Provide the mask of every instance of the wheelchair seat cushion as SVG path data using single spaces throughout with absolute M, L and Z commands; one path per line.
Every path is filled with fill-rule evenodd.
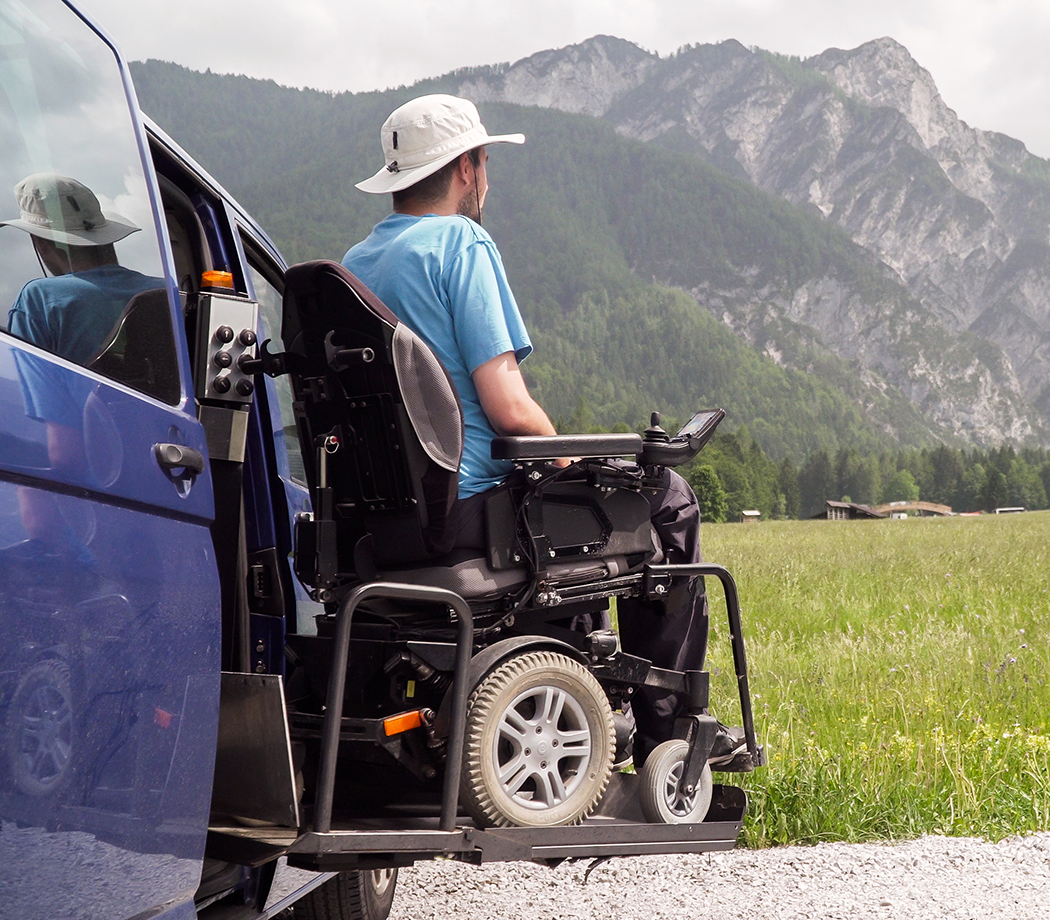
M 441 588 L 455 592 L 468 601 L 479 601 L 495 599 L 525 585 L 529 579 L 529 570 L 524 566 L 515 568 L 493 569 L 484 555 L 463 551 L 450 555 L 442 564 L 419 567 L 390 569 L 380 572 L 379 580 Z M 660 556 L 659 552 L 653 557 L 647 557 L 640 560 L 623 556 L 610 556 L 559 562 L 549 565 L 545 574 L 546 580 L 553 586 L 579 585 L 600 582 L 640 571 L 643 562 L 659 561 Z

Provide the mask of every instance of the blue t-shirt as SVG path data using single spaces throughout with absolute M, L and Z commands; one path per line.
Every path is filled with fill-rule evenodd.
M 165 287 L 165 281 L 114 264 L 75 273 L 33 280 L 23 287 L 8 315 L 8 330 L 13 334 L 77 364 L 85 365 L 102 346 L 130 300 L 138 293 Z M 84 402 L 91 387 L 90 383 L 37 356 L 18 351 L 15 355 L 28 417 L 79 429 Z
M 23 288 L 8 314 L 8 330 L 15 335 L 78 364 L 84 364 L 92 358 L 116 323 L 131 298 L 140 292 L 165 287 L 165 282 L 158 278 L 147 276 L 115 264 L 110 264 L 84 271 L 30 281 Z
M 452 377 L 463 407 L 465 431 L 464 450 L 459 472 L 459 498 L 464 498 L 500 484 L 514 464 L 491 459 L 490 442 L 496 435 L 484 413 L 471 376 L 476 369 L 501 354 L 513 351 L 520 363 L 533 348 L 507 280 L 500 255 L 490 236 L 480 225 L 466 217 L 428 215 L 421 217 L 394 213 L 376 225 L 368 238 L 348 250 L 341 263 L 363 281 L 393 313 L 428 344 Z

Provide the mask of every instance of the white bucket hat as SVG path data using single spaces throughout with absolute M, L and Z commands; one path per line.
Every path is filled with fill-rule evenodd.
M 523 144 L 525 139 L 523 134 L 513 134 L 490 136 L 481 122 L 476 106 L 468 100 L 444 94 L 435 94 L 416 98 L 395 110 L 381 127 L 381 141 L 386 165 L 374 175 L 356 185 L 360 190 L 374 194 L 390 193 L 407 188 L 432 174 L 464 152 L 489 144 L 500 143 Z
M 29 175 L 13 188 L 21 213 L 18 219 L 0 221 L 0 225 L 13 226 L 39 237 L 66 245 L 99 246 L 116 242 L 141 229 L 118 214 L 104 215 L 97 198 L 91 190 L 77 180 L 51 173 Z

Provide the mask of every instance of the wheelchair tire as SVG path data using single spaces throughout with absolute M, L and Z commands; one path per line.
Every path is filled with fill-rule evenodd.
M 30 666 L 21 677 L 10 699 L 6 721 L 6 757 L 8 769 L 16 787 L 24 794 L 36 797 L 55 796 L 67 791 L 74 777 L 80 744 L 81 727 L 77 721 L 69 666 L 62 660 L 44 659 Z
M 611 708 L 602 686 L 585 667 L 563 654 L 536 650 L 509 659 L 489 673 L 478 685 L 469 702 L 460 801 L 479 827 L 545 827 L 580 823 L 596 807 L 607 787 L 611 776 L 615 737 Z
M 713 791 L 713 781 L 711 767 L 705 763 L 693 795 L 684 795 L 678 788 L 688 754 L 690 744 L 683 740 L 670 740 L 659 745 L 648 755 L 639 775 L 640 782 L 639 799 L 643 814 L 649 823 L 670 824 L 702 823 L 710 807 Z
M 310 892 L 296 903 L 293 910 L 294 920 L 386 920 L 391 910 L 395 891 L 398 869 L 386 870 L 351 870 L 342 872 L 332 879 Z

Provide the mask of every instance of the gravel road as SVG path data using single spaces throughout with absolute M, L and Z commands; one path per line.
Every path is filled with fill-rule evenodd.
M 831 844 L 682 856 L 617 859 L 598 865 L 584 882 L 587 863 L 566 863 L 553 870 L 526 864 L 505 864 L 476 868 L 447 862 L 420 864 L 401 872 L 391 920 L 484 920 L 509 918 L 535 920 L 705 920 L 886 920 L 1047 920 L 1050 916 L 1050 832 L 996 843 L 964 838 L 927 837 L 894 845 Z

